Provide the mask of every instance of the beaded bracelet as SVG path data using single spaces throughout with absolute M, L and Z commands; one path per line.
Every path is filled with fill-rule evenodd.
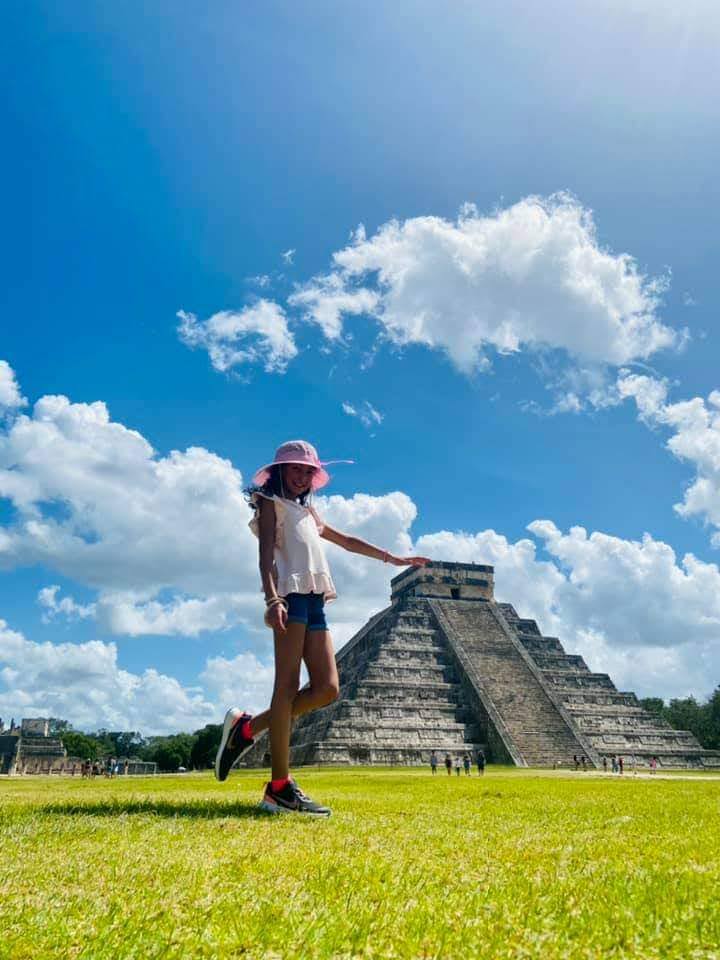
M 266 601 L 266 606 L 269 610 L 273 606 L 281 604 L 287 609 L 287 603 L 284 597 L 276 596 Z

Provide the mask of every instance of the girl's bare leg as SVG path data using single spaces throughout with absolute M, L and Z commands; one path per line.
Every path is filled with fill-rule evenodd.
M 309 676 L 309 687 L 299 692 L 293 707 L 293 715 L 297 716 L 326 705 L 337 699 L 339 692 L 339 678 L 331 636 L 328 631 L 315 630 L 307 632 L 303 656 Z
M 310 680 L 309 685 L 299 692 L 295 686 L 296 694 L 292 703 L 292 718 L 326 705 L 337 698 L 339 690 L 338 672 L 330 633 L 326 631 L 308 631 L 305 635 L 302 657 L 307 667 Z M 270 727 L 273 706 L 253 718 L 251 724 L 253 737 Z M 288 624 L 288 631 L 284 636 L 276 637 L 276 665 L 278 661 L 278 643 L 282 644 L 289 637 L 291 628 L 298 627 L 304 630 L 304 624 Z M 271 731 L 271 752 L 275 749 Z M 273 771 L 276 765 L 273 758 Z M 276 668 L 276 686 L 277 684 L 277 666 Z
M 266 711 L 267 721 L 270 731 L 270 743 L 273 780 L 280 780 L 289 777 L 289 744 L 292 720 L 293 705 L 298 693 L 301 661 L 303 656 L 306 628 L 304 624 L 290 623 L 284 634 L 274 632 L 275 660 L 275 680 L 270 709 Z M 253 733 L 257 734 L 256 721 L 252 721 Z

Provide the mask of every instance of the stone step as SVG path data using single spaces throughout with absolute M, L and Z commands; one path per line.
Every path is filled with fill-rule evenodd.
M 673 746 L 683 750 L 687 747 L 699 750 L 703 749 L 689 730 L 641 730 L 625 731 L 604 730 L 591 734 L 593 739 L 607 743 L 620 742 L 628 744 L 643 744 L 647 746 Z
M 341 726 L 333 723 L 327 730 L 319 726 L 304 730 L 292 739 L 293 746 L 311 742 L 334 742 L 339 741 L 362 745 L 369 744 L 387 747 L 408 745 L 423 746 L 427 743 L 436 745 L 441 743 L 446 745 L 453 744 L 456 749 L 467 749 L 466 745 L 475 742 L 474 738 L 468 736 L 463 728 L 427 730 L 411 727 L 394 730 L 367 728 L 362 730 L 362 737 L 357 729 L 349 725 Z
M 435 634 L 436 628 L 429 616 L 421 618 L 410 618 L 401 614 L 395 621 L 391 629 L 398 630 L 402 632 L 416 632 L 422 634 Z
M 620 703 L 616 704 L 596 703 L 571 703 L 565 703 L 565 709 L 574 716 L 623 717 L 628 718 L 650 716 L 643 708 L 635 704 Z
M 442 651 L 446 649 L 446 645 L 442 641 L 440 637 L 431 638 L 408 633 L 406 634 L 401 634 L 393 632 L 387 638 L 377 645 L 377 649 L 403 648 L 425 650 L 433 650 Z
M 377 665 L 371 661 L 363 679 L 370 681 L 393 680 L 404 683 L 409 687 L 418 682 L 431 682 L 442 681 L 453 682 L 456 678 L 453 668 L 446 665 L 429 663 L 417 666 L 385 663 Z
M 394 701 L 400 698 L 409 689 L 404 681 L 390 680 L 378 680 L 364 679 L 356 686 L 354 695 L 368 700 L 389 701 Z M 446 703 L 457 702 L 460 695 L 460 684 L 447 682 L 418 682 L 412 686 L 412 696 L 414 700 L 419 700 L 429 703 Z M 341 687 L 341 698 L 343 692 Z
M 535 657 L 535 654 L 544 653 L 548 654 L 552 653 L 561 654 L 565 652 L 560 642 L 557 638 L 541 637 L 537 637 L 533 635 L 520 635 L 519 638 L 527 650 Z
M 582 656 L 562 653 L 534 653 L 533 658 L 539 667 L 544 670 L 551 671 L 563 671 L 567 670 L 575 672 L 590 673 L 589 669 Z
M 394 622 L 391 629 L 399 630 L 408 632 L 431 633 L 436 632 L 436 626 L 429 614 L 422 617 L 409 617 L 405 615 L 398 616 Z
M 620 715 L 607 715 L 588 714 L 578 716 L 576 720 L 581 729 L 589 734 L 618 733 L 642 733 L 651 732 L 655 734 L 667 733 L 672 730 L 669 724 L 651 716 L 633 715 L 626 716 Z
M 375 662 L 391 660 L 417 660 L 419 664 L 443 658 L 448 662 L 450 655 L 447 649 L 439 644 L 435 647 L 426 647 L 405 643 L 393 643 L 380 647 L 375 656 Z
M 376 736 L 370 733 L 361 737 L 351 730 L 337 730 L 333 728 L 329 730 L 310 730 L 301 737 L 293 737 L 292 747 L 302 747 L 312 743 L 323 743 L 331 745 L 335 743 L 351 743 L 356 746 L 373 747 L 392 750 L 421 749 L 425 747 L 435 750 L 451 745 L 457 751 L 468 751 L 476 741 L 469 737 L 451 732 L 436 731 L 434 735 L 429 732 L 425 734 L 414 730 L 410 732 L 400 731 L 394 736 Z
M 573 674 L 566 671 L 557 671 L 543 670 L 543 675 L 546 681 L 550 683 L 556 693 L 560 692 L 584 690 L 603 690 L 614 691 L 615 687 L 610 678 L 607 674 L 590 672 L 579 674 Z
M 338 714 L 343 717 L 371 719 L 375 722 L 413 718 L 419 726 L 426 721 L 448 719 L 457 722 L 470 722 L 471 713 L 467 711 L 468 721 L 458 719 L 458 713 L 463 709 L 454 704 L 440 703 L 433 705 L 428 705 L 420 701 L 409 703 L 388 702 L 373 700 L 355 700 L 343 703 Z
M 568 747 L 572 745 L 573 749 L 568 755 L 583 752 L 576 742 L 562 745 L 562 731 L 550 729 L 531 733 L 525 730 L 510 732 L 523 733 L 523 755 L 526 759 L 538 752 L 552 756 L 557 752 L 568 753 Z
M 446 690 L 441 692 L 431 689 L 420 690 L 420 696 L 413 690 L 412 702 L 420 704 L 424 710 L 450 709 L 455 710 L 462 709 L 461 697 L 458 692 L 454 693 Z M 379 707 L 397 705 L 400 687 L 396 687 L 392 690 L 383 689 L 378 690 L 374 687 L 358 687 L 357 696 L 359 701 L 371 708 L 373 704 Z
M 402 745 L 415 745 L 422 746 L 427 743 L 452 742 L 458 747 L 466 742 L 465 730 L 462 725 L 442 726 L 435 728 L 418 728 L 414 725 L 385 728 L 368 725 L 364 727 L 334 722 L 327 731 L 318 731 L 313 736 L 313 731 L 309 730 L 301 736 L 293 737 L 293 744 L 300 745 L 304 742 L 317 740 L 319 733 L 323 742 L 333 742 L 337 740 L 346 740 L 367 745 L 379 744 Z
M 424 638 L 432 639 L 437 633 L 433 624 L 429 622 L 411 622 L 400 619 L 398 619 L 394 624 L 390 625 L 387 632 L 388 634 L 413 635 Z
M 633 708 L 640 709 L 636 694 L 617 691 L 613 689 L 601 689 L 591 690 L 586 688 L 581 691 L 577 687 L 567 688 L 558 685 L 553 691 L 560 697 L 566 710 L 580 709 L 586 706 L 602 706 L 622 708 Z
M 436 643 L 442 644 L 442 638 L 436 630 L 426 632 L 422 632 L 418 630 L 401 630 L 396 627 L 388 631 L 382 643 L 383 646 L 389 643 L 415 643 L 429 647 Z

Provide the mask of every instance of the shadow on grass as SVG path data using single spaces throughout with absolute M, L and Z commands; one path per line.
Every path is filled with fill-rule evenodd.
M 198 801 L 174 802 L 159 800 L 129 800 L 105 800 L 89 803 L 57 803 L 40 806 L 35 811 L 42 816 L 85 816 L 108 817 L 146 815 L 169 818 L 213 819 L 242 818 L 265 819 L 269 816 L 256 804 L 237 802 L 214 802 Z

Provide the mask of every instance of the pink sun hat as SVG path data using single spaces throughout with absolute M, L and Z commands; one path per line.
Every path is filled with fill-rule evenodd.
M 274 461 L 260 468 L 253 477 L 253 484 L 263 486 L 270 477 L 270 471 L 273 466 L 284 464 L 304 464 L 316 468 L 311 483 L 311 489 L 315 491 L 325 486 L 331 478 L 324 467 L 331 464 L 342 463 L 353 464 L 353 460 L 338 460 L 320 461 L 315 447 L 307 441 L 301 440 L 293 440 L 282 443 L 276 450 Z

